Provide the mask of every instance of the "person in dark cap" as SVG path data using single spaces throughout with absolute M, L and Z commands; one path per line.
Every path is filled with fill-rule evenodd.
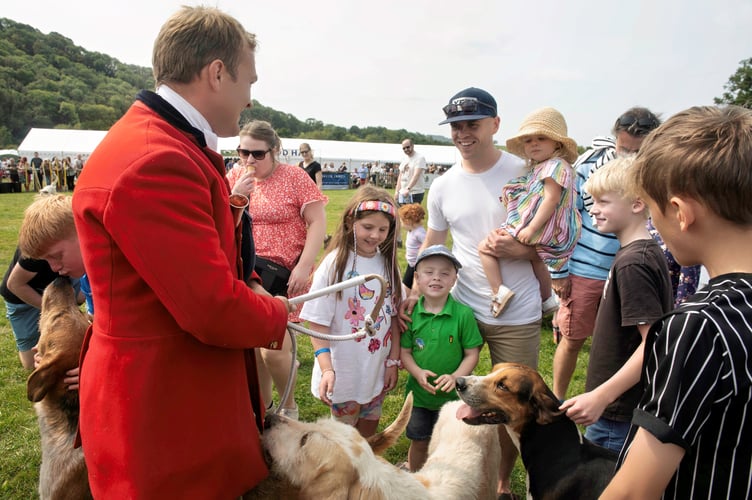
M 457 272 L 463 266 L 445 245 L 433 245 L 424 249 L 417 257 L 414 288 L 419 288 L 421 297 L 414 310 L 409 328 L 400 336 L 402 365 L 409 373 L 405 393 L 413 392 L 414 402 L 406 433 L 411 442 L 408 454 L 409 469 L 414 472 L 422 468 L 427 458 L 429 442 L 441 408 L 446 402 L 459 399 L 454 385 L 457 377 L 470 375 L 477 364 L 483 342 L 472 309 L 454 300 L 449 293 L 457 278 Z
M 508 215 L 498 198 L 499 187 L 525 172 L 525 161 L 494 146 L 493 137 L 498 131 L 501 123 L 496 100 L 485 90 L 471 87 L 456 93 L 443 108 L 445 119 L 439 124 L 450 124 L 452 141 L 463 159 L 434 181 L 428 195 L 428 227 L 424 247 L 446 243 L 450 231 L 453 242 L 453 255 L 463 264 L 451 296 L 473 310 L 482 336 L 489 346 L 492 363 L 516 362 L 537 368 L 541 319 L 541 296 L 530 260 L 537 259 L 534 248 L 519 243 L 506 233 L 490 235 Z M 500 261 L 508 285 L 515 290 L 515 304 L 498 317 L 493 316 L 488 305 L 491 289 L 482 268 L 477 249 L 484 237 L 486 246 Z M 498 490 L 500 498 L 511 499 L 510 478 L 517 455 L 516 449 L 504 428 L 500 426 L 502 460 Z M 403 310 L 411 312 L 417 300 L 417 289 L 405 303 Z

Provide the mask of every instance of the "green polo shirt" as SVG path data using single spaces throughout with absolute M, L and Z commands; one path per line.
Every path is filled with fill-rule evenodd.
M 411 315 L 412 321 L 400 338 L 401 347 L 411 349 L 414 360 L 421 368 L 430 370 L 438 375 L 453 373 L 460 364 L 464 356 L 464 349 L 480 347 L 483 343 L 472 309 L 454 300 L 450 294 L 444 307 L 440 313 L 434 314 L 426 311 L 423 306 L 424 298 L 420 298 Z M 446 402 L 457 399 L 456 390 L 446 393 L 439 391 L 434 395 L 423 389 L 414 377 L 409 375 L 405 391 L 412 391 L 414 396 L 414 406 L 437 410 Z M 429 378 L 429 383 L 434 383 L 433 379 Z

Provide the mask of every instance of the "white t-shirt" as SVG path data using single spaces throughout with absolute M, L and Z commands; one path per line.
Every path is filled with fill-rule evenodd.
M 416 170 L 420 170 L 419 176 L 415 184 L 410 190 L 410 194 L 419 194 L 425 192 L 424 181 L 426 166 L 425 158 L 421 155 L 414 151 L 412 156 L 407 156 L 399 166 L 400 178 L 400 190 L 407 188 Z
M 490 312 L 491 289 L 481 265 L 477 248 L 480 241 L 507 219 L 507 213 L 499 198 L 503 185 L 513 178 L 523 174 L 525 167 L 524 161 L 512 154 L 503 152 L 499 160 L 491 169 L 479 174 L 467 172 L 459 162 L 434 181 L 428 195 L 428 228 L 437 231 L 450 231 L 453 243 L 452 252 L 463 265 L 458 274 L 458 280 L 452 292 L 453 298 L 473 309 L 476 319 L 489 325 L 521 325 L 531 323 L 541 319 L 541 302 L 538 282 L 534 275 L 530 261 L 501 259 L 500 263 L 504 282 L 515 294 L 507 309 L 495 319 Z
M 396 309 L 392 301 L 391 286 L 387 279 L 388 286 L 386 298 L 376 323 L 377 331 L 375 336 L 356 341 L 350 340 L 330 342 L 332 363 L 336 374 L 332 403 L 340 403 L 351 401 L 366 405 L 384 390 L 385 361 L 391 351 L 391 318 Z M 305 302 L 300 314 L 301 319 L 330 327 L 330 335 L 349 335 L 365 325 L 365 317 L 369 315 L 382 292 L 379 281 L 371 280 L 360 286 L 343 290 L 340 298 L 333 294 Z M 385 260 L 380 253 L 370 259 L 358 255 L 356 274 L 345 273 L 345 279 L 360 275 L 377 274 L 388 277 Z M 332 252 L 326 255 L 315 272 L 310 292 L 332 285 L 332 269 L 336 252 Z M 321 377 L 321 368 L 316 360 L 311 380 L 311 391 L 318 399 Z M 350 252 L 346 269 L 351 269 L 354 253 Z

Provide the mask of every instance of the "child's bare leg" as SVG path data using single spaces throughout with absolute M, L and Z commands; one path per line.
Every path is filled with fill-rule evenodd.
M 493 294 L 496 294 L 503 283 L 499 263 L 499 259 L 495 256 L 486 252 L 488 251 L 485 245 L 482 243 L 478 246 L 479 256 L 484 272 L 491 287 Z
M 422 468 L 426 461 L 428 453 L 428 448 L 430 440 L 426 439 L 427 440 L 412 440 L 408 452 L 408 464 L 411 472 L 416 472 Z
M 535 276 L 539 282 L 540 291 L 541 297 L 544 301 L 550 297 L 552 293 L 552 282 L 550 274 L 546 265 L 542 260 L 538 259 L 531 262 Z

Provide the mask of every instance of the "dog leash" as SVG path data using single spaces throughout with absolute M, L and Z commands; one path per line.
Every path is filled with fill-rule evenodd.
M 282 402 L 286 401 L 292 389 L 297 359 L 297 342 L 293 331 L 323 340 L 334 341 L 359 340 L 369 336 L 374 336 L 377 331 L 375 324 L 384 302 L 387 285 L 383 277 L 377 274 L 368 274 L 358 276 L 287 300 L 290 304 L 295 305 L 323 296 L 329 295 L 348 288 L 362 285 L 371 280 L 377 280 L 381 286 L 381 292 L 374 307 L 369 316 L 366 317 L 364 326 L 353 333 L 345 335 L 335 335 L 325 334 L 308 329 L 297 323 L 287 322 L 287 332 L 291 339 L 292 361 L 288 380 L 280 400 L 280 404 L 273 413 L 279 414 L 282 408 Z

